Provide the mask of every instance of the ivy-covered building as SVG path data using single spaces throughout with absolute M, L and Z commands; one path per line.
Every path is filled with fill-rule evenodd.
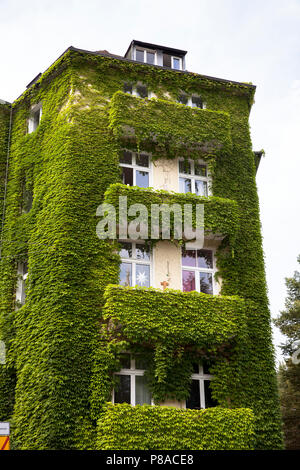
M 0 420 L 10 420 L 13 433 L 13 447 L 21 449 L 156 449 L 281 448 L 282 440 L 260 226 L 258 199 L 255 178 L 261 154 L 252 150 L 248 119 L 255 93 L 255 85 L 220 79 L 186 71 L 184 51 L 133 40 L 123 58 L 104 51 L 92 52 L 69 47 L 46 72 L 37 76 L 13 104 L 0 101 L 1 230 L 1 339 L 6 345 L 6 363 L 0 366 Z M 168 239 L 148 233 L 146 239 L 99 239 L 97 232 L 100 212 L 97 208 L 104 202 L 115 207 L 118 227 L 122 212 L 119 207 L 120 196 L 127 197 L 128 206 L 139 203 L 150 209 L 151 204 L 203 205 L 205 238 L 202 249 L 188 249 L 184 239 L 174 240 L 174 222 Z

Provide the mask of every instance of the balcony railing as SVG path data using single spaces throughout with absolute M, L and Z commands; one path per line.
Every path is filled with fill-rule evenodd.
M 163 344 L 177 344 L 183 347 L 208 349 L 212 347 L 219 347 L 230 343 L 235 339 L 242 336 L 246 322 L 246 301 L 236 296 L 214 296 L 196 292 L 183 292 L 169 289 L 164 291 L 152 288 L 126 287 L 110 285 L 106 288 L 105 295 L 104 319 L 108 322 L 110 335 L 117 338 L 121 333 L 121 338 L 133 344 L 146 344 L 151 347 L 158 343 Z
M 217 154 L 229 151 L 232 144 L 230 126 L 230 117 L 228 113 L 221 111 L 215 111 L 204 109 L 191 108 L 178 103 L 157 99 L 143 99 L 118 91 L 112 98 L 110 104 L 110 126 L 116 136 L 120 138 L 123 144 L 137 148 L 141 146 L 145 150 L 151 150 L 153 158 L 162 156 L 172 158 L 186 155 L 196 158 L 214 158 Z
M 117 183 L 110 185 L 105 194 L 104 202 L 114 206 L 116 213 L 116 222 L 119 223 L 120 219 L 120 215 L 124 216 L 123 209 L 120 205 L 120 197 L 127 196 L 127 206 L 128 208 L 134 204 L 142 204 L 147 210 L 146 223 L 148 227 L 148 235 L 147 239 L 152 240 L 154 235 L 151 232 L 151 218 L 153 205 L 159 205 L 166 204 L 171 210 L 173 205 L 177 205 L 177 208 L 182 208 L 183 213 L 185 205 L 191 205 L 192 209 L 192 227 L 196 229 L 196 210 L 197 204 L 203 204 L 204 208 L 204 231 L 206 236 L 211 236 L 212 234 L 217 238 L 221 238 L 228 237 L 229 242 L 233 242 L 236 236 L 239 226 L 239 207 L 236 201 L 212 196 L 208 197 L 201 197 L 190 193 L 186 194 L 170 192 L 162 190 L 155 190 L 151 188 L 146 188 L 132 187 Z M 180 239 L 175 233 L 174 223 L 170 223 L 170 239 Z M 128 216 L 128 223 L 137 216 Z M 184 219 L 182 216 L 182 230 L 183 228 Z M 163 235 L 159 233 L 159 239 Z

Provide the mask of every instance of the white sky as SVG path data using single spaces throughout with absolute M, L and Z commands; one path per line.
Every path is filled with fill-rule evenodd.
M 150 0 L 97 0 L 0 0 L 0 39 L 1 49 L 0 98 L 12 102 L 25 90 L 26 86 L 38 73 L 46 70 L 69 45 L 88 50 L 106 50 L 123 56 L 132 38 L 187 50 L 187 70 L 223 78 L 254 83 L 257 87 L 255 104 L 252 109 L 250 122 L 254 150 L 265 149 L 266 157 L 262 160 L 258 173 L 257 180 L 260 202 L 268 287 L 272 317 L 276 316 L 283 307 L 286 294 L 284 278 L 291 275 L 298 267 L 296 259 L 300 253 L 299 190 L 300 163 L 299 154 L 300 124 L 300 67 L 299 60 L 300 38 L 300 0 Z M 274 331 L 274 341 L 277 346 L 282 339 L 278 331 Z

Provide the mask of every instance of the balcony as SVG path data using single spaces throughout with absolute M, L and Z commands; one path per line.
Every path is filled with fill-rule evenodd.
M 213 296 L 196 292 L 183 292 L 169 289 L 164 291 L 152 288 L 124 287 L 109 284 L 105 292 L 105 303 L 103 319 L 107 321 L 111 338 L 118 338 L 120 334 L 122 339 L 132 344 L 146 345 L 151 348 L 155 348 L 157 344 L 170 344 L 198 351 L 221 347 L 229 344 L 242 336 L 246 322 L 246 305 L 244 300 L 235 296 Z
M 151 151 L 153 158 L 165 157 L 170 158 L 186 156 L 192 158 L 214 159 L 216 155 L 230 151 L 231 147 L 230 116 L 227 112 L 190 108 L 184 105 L 169 101 L 157 99 L 142 99 L 119 91 L 115 93 L 110 102 L 110 126 L 116 136 L 121 140 L 123 145 L 136 149 L 142 148 Z
M 155 190 L 151 188 L 143 188 L 128 186 L 118 183 L 110 185 L 105 194 L 104 202 L 113 205 L 116 211 L 116 221 L 119 222 L 122 209 L 119 203 L 119 197 L 127 197 L 127 208 L 134 204 L 143 204 L 147 210 L 148 220 L 145 220 L 148 226 L 148 239 L 152 240 L 151 227 L 151 212 L 153 204 L 159 205 L 164 204 L 171 206 L 176 204 L 183 209 L 186 204 L 192 205 L 193 214 L 192 217 L 192 227 L 196 228 L 196 208 L 197 204 L 204 204 L 204 231 L 206 237 L 212 237 L 220 239 L 228 237 L 230 243 L 234 242 L 239 226 L 239 207 L 236 201 L 212 196 L 208 197 L 202 197 L 189 193 L 187 194 L 170 192 L 162 190 Z M 181 239 L 175 233 L 174 224 L 171 217 L 170 239 L 176 238 L 177 240 Z M 128 223 L 137 216 L 128 216 Z M 162 237 L 161 231 L 159 237 Z

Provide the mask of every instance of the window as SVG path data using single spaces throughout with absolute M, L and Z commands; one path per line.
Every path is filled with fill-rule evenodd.
M 150 186 L 150 156 L 145 153 L 137 153 L 125 150 L 124 150 L 120 158 L 120 166 L 122 170 L 122 183 L 131 186 L 137 186 L 145 188 Z
M 147 365 L 137 357 L 133 358 L 130 354 L 123 353 L 121 358 L 122 368 L 119 372 L 115 374 L 119 379 L 119 384 L 113 392 L 113 396 L 112 399 L 113 403 L 128 403 L 134 406 L 140 404 L 140 405 L 147 404 L 153 404 L 148 386 L 144 374 Z
M 186 408 L 192 409 L 196 409 L 207 408 L 217 406 L 217 402 L 213 399 L 211 393 L 210 384 L 212 377 L 209 371 L 209 364 L 203 361 L 202 364 L 193 364 L 194 372 L 191 377 L 192 381 L 191 383 L 190 396 L 186 402 Z
M 176 57 L 172 57 L 172 68 L 177 70 L 181 70 L 182 69 L 181 64 L 181 58 Z
M 28 276 L 28 265 L 26 261 L 22 263 L 18 263 L 18 271 L 17 269 L 18 279 L 16 293 L 16 300 L 22 307 L 25 303 L 26 293 L 26 280 Z
M 39 125 L 42 114 L 42 106 L 40 102 L 39 104 L 35 105 L 31 108 L 30 116 L 28 122 L 28 133 L 31 133 L 35 131 Z
M 184 193 L 191 192 L 199 196 L 208 196 L 208 170 L 207 166 L 204 162 L 191 160 L 179 160 L 179 192 Z
M 150 98 L 151 93 L 149 92 L 147 86 L 140 83 L 136 84 L 136 85 L 126 82 L 125 81 L 123 88 L 124 93 L 133 94 L 131 95 L 136 96 L 142 98 Z
M 151 283 L 151 256 L 149 248 L 143 242 L 120 242 L 121 248 L 119 253 L 121 258 L 119 284 L 125 286 L 133 286 L 150 287 Z
M 197 96 L 188 96 L 187 94 L 183 93 L 181 93 L 178 98 L 178 102 L 187 106 L 194 108 L 204 109 L 207 107 L 206 106 L 201 97 Z
M 182 288 L 184 292 L 196 291 L 213 295 L 213 286 L 215 269 L 214 266 L 214 255 L 212 250 L 205 249 L 195 250 L 186 250 L 182 247 Z
M 151 50 L 143 49 L 136 49 L 135 54 L 135 60 L 137 61 L 146 63 L 151 65 L 155 65 L 156 63 L 156 52 Z

